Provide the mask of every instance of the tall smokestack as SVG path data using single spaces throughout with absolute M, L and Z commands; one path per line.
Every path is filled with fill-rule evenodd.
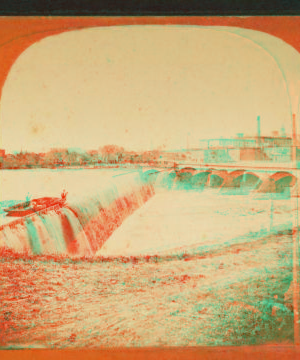
M 259 147 L 260 145 L 261 135 L 260 120 L 260 116 L 257 116 L 257 140 Z

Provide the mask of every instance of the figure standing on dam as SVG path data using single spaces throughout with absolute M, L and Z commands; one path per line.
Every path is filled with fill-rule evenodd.
M 62 200 L 66 201 L 66 199 L 68 192 L 66 192 L 65 188 L 61 194 L 61 196 Z

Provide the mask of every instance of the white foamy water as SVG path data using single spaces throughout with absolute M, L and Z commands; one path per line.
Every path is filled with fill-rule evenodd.
M 188 247 L 197 247 L 205 249 L 235 242 L 243 242 L 245 237 L 252 234 L 253 238 L 259 236 L 265 236 L 271 233 L 292 228 L 294 217 L 293 204 L 290 199 L 277 197 L 273 199 L 268 194 L 260 195 L 252 193 L 245 195 L 236 195 L 223 193 L 218 190 L 207 189 L 202 192 L 179 190 L 159 192 L 149 201 L 124 222 L 123 226 L 116 230 L 97 254 L 104 256 L 131 255 L 149 255 L 160 254 L 174 250 L 183 250 Z

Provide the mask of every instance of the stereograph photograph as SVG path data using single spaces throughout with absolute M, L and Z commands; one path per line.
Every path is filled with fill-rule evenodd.
M 167 17 L 0 17 L 0 165 L 0 350 L 37 350 L 164 349 L 250 347 L 277 345 L 289 348 L 299 344 L 299 274 L 298 270 L 300 150 L 300 17 Z

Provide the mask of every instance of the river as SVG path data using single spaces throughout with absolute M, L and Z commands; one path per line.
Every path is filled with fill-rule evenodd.
M 34 196 L 58 196 L 64 187 L 68 192 L 68 208 L 59 214 L 48 214 L 6 234 L 5 244 L 13 247 L 15 254 L 6 253 L 1 257 L 0 274 L 3 281 L 1 287 L 1 348 L 69 348 L 113 346 L 168 346 L 231 345 L 275 343 L 291 343 L 293 339 L 293 313 L 291 289 L 293 241 L 291 231 L 296 213 L 295 202 L 288 196 L 280 194 L 258 194 L 250 191 L 209 189 L 184 189 L 172 186 L 167 189 L 158 181 L 156 186 L 145 189 L 138 172 L 125 169 L 103 170 L 32 170 L 2 171 L 2 201 L 23 200 L 28 191 Z M 108 231 L 103 230 L 109 221 L 116 225 Z M 121 197 L 124 205 L 115 202 Z M 26 245 L 32 251 L 25 254 Z

